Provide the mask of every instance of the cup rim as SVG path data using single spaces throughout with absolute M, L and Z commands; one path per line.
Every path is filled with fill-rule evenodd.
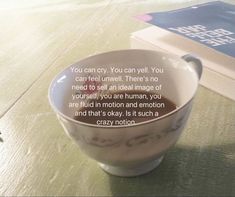
M 106 129 L 115 128 L 126 128 L 139 126 L 151 123 L 165 118 L 173 115 L 182 109 L 190 103 L 193 99 L 196 93 L 197 88 L 195 90 L 190 99 L 185 103 L 179 107 L 168 113 L 159 117 L 155 118 L 145 121 L 133 124 L 121 125 L 117 125 L 109 126 L 101 125 L 91 124 L 76 120 L 66 115 L 59 110 L 54 103 L 51 95 L 53 87 L 58 76 L 60 75 L 72 66 L 78 64 L 79 62 L 87 60 L 87 59 L 102 55 L 104 55 L 114 53 L 129 51 L 140 51 L 156 53 L 164 55 L 185 61 L 178 56 L 173 54 L 155 50 L 139 49 L 122 49 L 120 50 L 113 50 L 99 53 L 85 57 L 76 62 L 72 64 L 71 64 L 55 75 L 50 83 L 48 90 L 48 98 L 50 105 L 56 114 L 56 115 L 60 115 L 62 117 L 66 120 L 74 123 L 77 124 L 89 127 Z M 199 87 L 198 86 L 199 82 L 199 78 L 197 77 L 198 82 L 196 87 Z M 184 63 L 188 64 L 187 62 Z

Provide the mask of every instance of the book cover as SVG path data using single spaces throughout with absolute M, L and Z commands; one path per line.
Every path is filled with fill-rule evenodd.
M 147 49 L 160 50 L 182 56 L 188 53 L 198 56 L 203 62 L 204 71 L 200 83 L 204 86 L 235 101 L 235 96 L 234 92 L 235 88 L 235 5 L 217 1 L 206 3 L 171 11 L 151 13 L 137 16 L 137 18 L 154 25 L 131 34 L 131 48 L 143 48 Z
M 235 58 L 235 5 L 230 4 L 218 1 L 214 1 L 189 7 L 171 11 L 151 13 L 137 16 L 137 18 L 154 25 L 167 30 L 174 33 L 181 35 L 207 46 L 219 52 L 232 57 Z

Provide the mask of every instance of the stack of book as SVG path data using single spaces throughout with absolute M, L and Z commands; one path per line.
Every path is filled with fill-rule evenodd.
M 153 26 L 132 33 L 131 38 L 131 47 L 136 48 L 160 50 L 182 56 L 189 53 L 198 57 L 202 60 L 204 68 L 202 77 L 200 81 L 201 85 L 202 85 L 231 99 L 235 100 L 235 5 L 225 3 L 220 1 L 216 1 L 171 11 L 153 13 L 136 16 L 140 19 L 153 25 Z

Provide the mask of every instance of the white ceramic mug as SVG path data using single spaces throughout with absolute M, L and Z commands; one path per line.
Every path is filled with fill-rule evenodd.
M 135 49 L 113 51 L 88 57 L 70 66 L 57 75 L 53 80 L 49 88 L 49 101 L 59 120 L 66 132 L 79 146 L 81 150 L 89 156 L 97 161 L 103 169 L 111 174 L 121 176 L 136 176 L 148 172 L 158 166 L 167 150 L 176 143 L 185 125 L 191 110 L 192 102 L 198 86 L 198 83 L 202 73 L 202 64 L 198 59 L 190 55 L 187 55 L 181 58 L 174 55 L 156 51 Z M 107 68 L 113 65 L 116 67 L 125 68 L 132 66 L 139 67 L 157 65 L 158 68 L 164 68 L 164 74 L 158 76 L 163 86 L 159 93 L 176 104 L 177 108 L 166 115 L 131 125 L 110 126 L 110 127 L 85 123 L 77 121 L 73 117 L 75 109 L 68 108 L 68 104 L 71 100 L 71 94 L 77 93 L 70 88 L 74 81 L 75 77 L 84 75 L 84 73 L 79 73 L 71 72 L 71 67 L 81 68 L 98 67 Z M 155 82 L 135 82 L 144 85 L 154 85 Z M 96 73 L 99 75 L 111 76 L 111 73 Z M 107 85 L 112 84 L 116 82 L 107 82 Z M 128 74 L 134 76 L 137 74 L 132 73 Z M 151 75 L 156 76 L 153 72 Z

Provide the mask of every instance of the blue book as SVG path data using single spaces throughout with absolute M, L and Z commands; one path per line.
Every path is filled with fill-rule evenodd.
M 151 13 L 138 16 L 138 18 L 151 24 L 188 38 L 193 40 L 224 54 L 235 58 L 235 5 L 230 4 L 219 1 L 215 1 L 185 8 L 171 11 Z
M 138 19 L 152 24 L 152 26 L 146 28 L 132 33 L 131 38 L 131 48 L 142 48 L 147 49 L 160 50 L 180 56 L 190 53 L 196 55 L 202 60 L 203 66 L 203 73 L 200 82 L 200 84 L 229 98 L 235 100 L 235 5 L 217 1 L 206 3 L 170 11 L 151 13 L 137 16 Z

